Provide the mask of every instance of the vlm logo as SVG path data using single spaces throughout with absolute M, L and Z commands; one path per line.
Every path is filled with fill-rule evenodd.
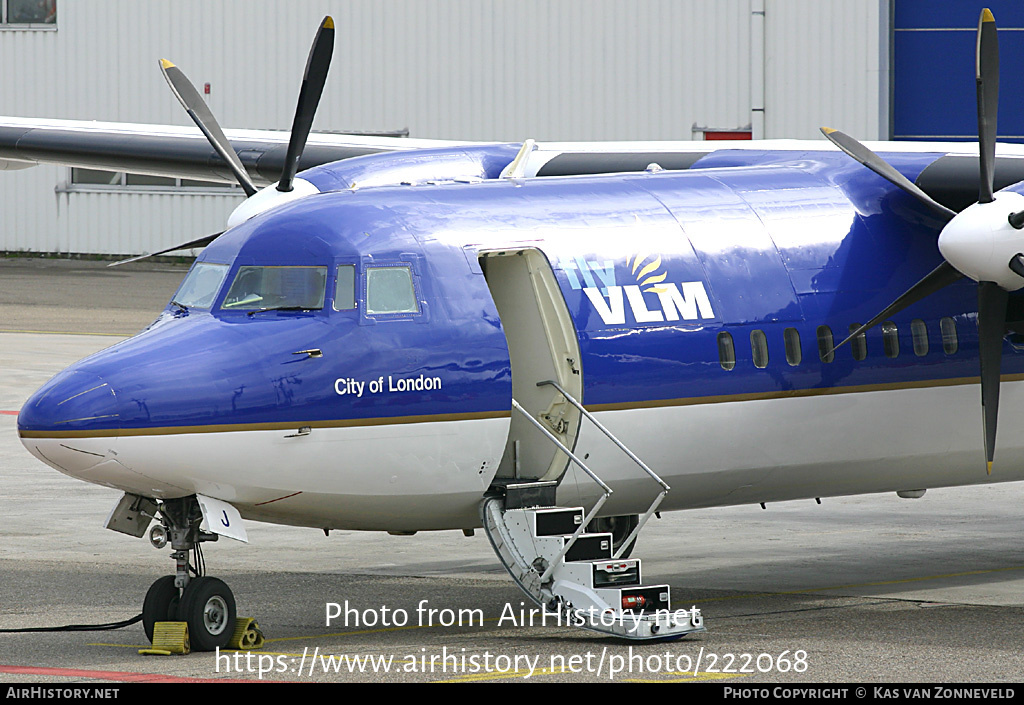
M 559 260 L 573 290 L 582 290 L 606 325 L 624 325 L 626 321 L 626 302 L 636 323 L 655 323 L 667 321 L 711 319 L 715 317 L 703 282 L 697 281 L 676 283 L 666 282 L 669 274 L 662 267 L 662 256 L 639 253 L 628 259 L 629 278 L 636 284 L 618 285 L 613 259 L 599 262 L 577 257 Z M 656 295 L 658 303 L 651 308 L 655 298 L 646 295 Z

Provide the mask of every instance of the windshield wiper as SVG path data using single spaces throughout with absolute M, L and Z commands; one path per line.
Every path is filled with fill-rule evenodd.
M 270 307 L 262 308 L 250 311 L 246 314 L 250 317 L 258 313 L 273 311 L 310 311 L 315 309 L 299 306 L 283 306 L 281 307 Z
M 175 300 L 170 300 L 170 304 L 178 307 L 181 312 L 188 313 L 188 307 L 181 303 Z

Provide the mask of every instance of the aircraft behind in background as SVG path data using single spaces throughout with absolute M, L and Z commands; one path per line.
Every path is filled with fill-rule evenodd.
M 1024 147 L 996 144 L 998 61 L 994 19 L 983 12 L 978 43 L 979 144 L 862 143 L 831 129 L 826 142 L 511 144 L 445 143 L 379 136 L 308 136 L 331 54 L 333 23 L 326 18 L 311 51 L 293 128 L 287 141 L 268 132 L 223 132 L 183 73 L 165 60 L 164 75 L 206 139 L 180 129 L 0 118 L 0 163 L 12 168 L 40 162 L 237 182 L 248 194 L 222 232 L 170 248 L 205 247 L 162 315 L 143 332 L 66 369 L 34 394 L 20 411 L 19 434 L 31 453 L 64 473 L 126 492 L 107 526 L 175 549 L 176 573 L 155 581 L 143 603 L 147 635 L 158 621 L 187 620 L 194 649 L 214 649 L 230 639 L 235 617 L 233 593 L 222 581 L 201 574 L 200 545 L 221 535 L 245 541 L 243 519 L 312 527 L 393 532 L 484 528 L 502 563 L 531 599 L 581 627 L 635 639 L 673 638 L 704 628 L 699 612 L 672 609 L 669 587 L 647 584 L 630 552 L 647 518 L 659 511 L 890 491 L 918 497 L 926 488 L 1024 479 L 1024 442 L 1014 433 L 995 439 L 1001 386 L 1003 428 L 1024 425 L 1024 300 L 1014 294 L 1024 283 Z M 980 379 L 983 409 L 980 430 L 975 413 Z

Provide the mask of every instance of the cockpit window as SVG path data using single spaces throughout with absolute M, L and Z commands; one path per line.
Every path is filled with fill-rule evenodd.
M 367 293 L 366 314 L 418 313 L 419 309 L 417 304 L 411 270 L 409 266 L 394 266 L 392 267 L 372 267 L 367 269 Z
M 355 294 L 355 265 L 339 265 L 337 271 L 336 286 L 334 300 L 334 309 L 339 311 L 356 309 Z
M 241 266 L 222 304 L 222 309 L 241 310 L 301 310 L 322 309 L 324 304 L 327 273 L 327 267 L 301 266 Z
M 197 262 L 190 271 L 179 288 L 172 301 L 188 308 L 210 309 L 215 298 L 228 272 L 228 265 L 203 262 Z

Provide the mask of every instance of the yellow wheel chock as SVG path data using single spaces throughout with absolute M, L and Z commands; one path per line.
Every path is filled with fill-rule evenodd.
M 152 648 L 139 650 L 139 655 L 157 655 L 190 654 L 190 647 L 187 622 L 157 622 L 154 626 L 153 633 Z
M 191 653 L 188 632 L 188 626 L 186 622 L 158 622 L 154 624 L 152 648 L 138 650 L 140 655 L 182 655 Z M 234 632 L 226 648 L 241 650 L 259 649 L 265 645 L 265 638 L 258 624 L 254 618 L 237 618 Z
M 265 643 L 265 638 L 258 624 L 254 618 L 244 618 L 240 617 L 236 619 L 235 631 L 228 643 L 229 648 L 242 650 L 257 649 L 262 648 Z

